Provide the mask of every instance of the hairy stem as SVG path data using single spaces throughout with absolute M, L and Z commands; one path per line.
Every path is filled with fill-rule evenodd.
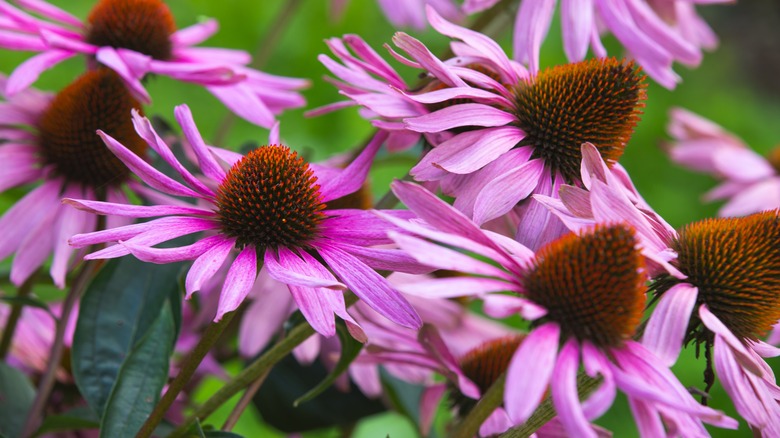
M 229 324 L 236 312 L 234 311 L 225 314 L 220 321 L 209 325 L 196 346 L 189 355 L 185 358 L 177 375 L 169 385 L 168 389 L 156 406 L 136 436 L 138 438 L 146 438 L 150 437 L 178 395 L 189 382 L 203 359 L 208 353 L 212 347 L 220 337 L 223 331 Z
M 493 383 L 484 395 L 480 399 L 474 407 L 470 410 L 465 418 L 459 422 L 452 436 L 455 438 L 470 438 L 476 436 L 480 427 L 493 411 L 502 404 L 506 377 L 505 372 Z

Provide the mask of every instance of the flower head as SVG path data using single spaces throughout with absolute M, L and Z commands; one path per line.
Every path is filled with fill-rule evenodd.
M 668 130 L 674 141 L 668 144 L 667 151 L 673 161 L 694 170 L 710 174 L 723 182 L 704 196 L 706 201 L 727 200 L 719 212 L 720 217 L 741 216 L 780 207 L 780 148 L 775 148 L 766 159 L 750 149 L 743 141 L 714 123 L 679 107 L 671 111 L 671 119 Z
M 490 263 L 412 236 L 392 233 L 394 240 L 412 255 L 445 270 L 456 264 L 459 270 L 479 276 L 454 279 L 439 285 L 433 282 L 418 285 L 418 293 L 435 293 L 442 290 L 455 294 L 483 296 L 487 314 L 497 318 L 519 314 L 532 322 L 532 329 L 513 356 L 507 372 L 505 407 L 510 419 L 516 423 L 526 422 L 549 388 L 555 409 L 567 434 L 574 436 L 595 436 L 596 432 L 589 423 L 611 405 L 618 387 L 626 395 L 634 411 L 653 421 L 638 421 L 641 436 L 656 436 L 667 428 L 682 434 L 706 434 L 701 421 L 725 427 L 736 427 L 736 422 L 697 403 L 664 365 L 632 337 L 638 327 L 644 306 L 646 273 L 635 231 L 625 224 L 605 225 L 562 237 L 535 254 L 510 239 L 480 230 L 451 207 L 420 187 L 407 183 L 394 183 L 394 190 L 401 200 L 428 225 L 401 222 L 389 217 L 393 223 L 418 236 L 460 248 L 487 259 Z M 591 378 L 601 377 L 604 381 L 592 396 L 581 403 L 578 393 L 577 371 L 581 364 Z M 499 291 L 513 291 L 515 295 L 492 294 Z
M 127 167 L 110 152 L 95 133 L 96 129 L 103 129 L 125 142 L 134 156 L 144 155 L 146 143 L 134 132 L 129 115 L 131 111 L 140 107 L 117 74 L 108 69 L 98 69 L 84 74 L 54 96 L 28 89 L 0 104 L 0 174 L 0 190 L 39 181 L 43 183 L 23 197 L 0 218 L 0 227 L 5 230 L 0 241 L 0 259 L 16 253 L 11 271 L 11 279 L 17 285 L 21 284 L 45 262 L 49 255 L 53 255 L 50 273 L 56 285 L 63 288 L 74 250 L 66 241 L 72 234 L 95 231 L 97 224 L 94 216 L 63 207 L 59 200 L 63 196 L 126 202 L 125 187 L 137 188 Z M 111 219 L 107 225 L 114 226 L 127 223 L 126 219 Z
M 632 58 L 636 59 L 650 76 L 667 88 L 673 88 L 680 79 L 672 69 L 673 62 L 677 61 L 690 66 L 698 65 L 702 57 L 701 48 L 709 49 L 716 45 L 717 39 L 712 31 L 695 11 L 695 0 L 649 0 L 643 1 L 621 0 L 594 0 L 586 3 L 572 2 L 563 2 L 560 8 L 564 48 L 569 61 L 576 62 L 585 59 L 589 46 L 597 57 L 605 57 L 607 52 L 598 35 L 608 30 L 620 41 Z M 514 34 L 514 52 L 516 60 L 529 64 L 532 71 L 538 70 L 540 47 L 548 31 L 553 18 L 556 2 L 545 0 L 526 0 L 521 4 L 516 19 Z M 716 0 L 708 3 L 727 2 L 731 0 Z
M 709 351 L 713 349 L 715 372 L 738 410 L 751 426 L 770 436 L 780 431 L 779 389 L 773 374 L 762 358 L 780 355 L 780 351 L 759 340 L 780 320 L 780 220 L 776 210 L 738 218 L 709 219 L 684 226 L 671 245 L 679 257 L 671 262 L 688 277 L 683 279 L 663 275 L 655 278 L 652 288 L 660 297 L 658 304 L 646 327 L 643 342 L 668 364 L 674 363 L 683 344 L 689 342 L 705 346 L 708 359 L 705 381 L 709 387 L 713 384 Z
M 532 194 L 557 195 L 558 187 L 563 183 L 582 184 L 578 170 L 582 159 L 580 148 L 585 141 L 593 143 L 610 168 L 614 167 L 634 129 L 646 98 L 644 76 L 632 62 L 613 59 L 601 59 L 554 67 L 536 74 L 530 74 L 517 64 L 511 61 L 496 42 L 484 35 L 449 23 L 429 8 L 428 13 L 432 26 L 441 33 L 457 40 L 451 44 L 456 58 L 443 64 L 418 41 L 402 33 L 395 37 L 396 44 L 439 81 L 448 86 L 442 89 L 435 87 L 416 94 L 406 93 L 409 98 L 428 105 L 441 105 L 427 114 L 403 119 L 408 130 L 427 134 L 448 131 L 454 134 L 428 152 L 410 172 L 419 181 L 439 181 L 443 191 L 456 198 L 454 206 L 481 224 L 505 214 Z M 524 227 L 518 228 L 518 240 L 537 250 L 545 241 L 531 243 L 547 233 L 556 238 L 561 227 L 555 218 L 546 218 L 547 211 L 526 201 L 519 211 Z M 524 221 L 521 217 L 536 217 L 534 221 Z M 507 185 L 514 186 L 516 190 L 504 190 Z
M 4 19 L 4 26 L 13 38 L 0 39 L 0 45 L 6 49 L 39 52 L 11 73 L 5 92 L 14 95 L 32 84 L 42 72 L 69 58 L 81 54 L 87 56 L 91 65 L 99 64 L 112 69 L 121 76 L 135 96 L 144 103 L 152 101 L 141 81 L 149 75 L 161 75 L 203 86 L 236 114 L 255 124 L 269 128 L 274 124 L 275 115 L 285 109 L 303 106 L 305 100 L 295 91 L 307 85 L 307 81 L 270 75 L 247 67 L 252 58 L 248 54 L 237 50 L 193 47 L 217 32 L 218 24 L 213 19 L 178 31 L 170 10 L 162 0 L 99 0 L 84 21 L 44 1 L 20 1 L 21 10 L 2 0 L 0 4 L 0 18 Z M 41 18 L 30 15 L 27 11 L 37 13 Z
M 165 194 L 157 197 L 168 204 L 133 207 L 123 204 L 70 199 L 64 201 L 92 213 L 136 217 L 160 217 L 147 223 L 74 236 L 69 242 L 79 248 L 98 242 L 115 242 L 119 244 L 91 254 L 86 258 L 113 258 L 131 253 L 142 260 L 157 263 L 195 259 L 184 284 L 188 296 L 202 287 L 228 259 L 232 259 L 220 296 L 216 319 L 237 308 L 255 284 L 261 265 L 276 280 L 286 284 L 302 312 L 316 330 L 326 336 L 335 334 L 334 314 L 354 324 L 346 310 L 341 290 L 348 288 L 381 314 L 396 323 L 409 327 L 418 327 L 421 321 L 406 300 L 372 269 L 421 269 L 399 250 L 371 247 L 391 242 L 376 227 L 382 223 L 368 212 L 351 209 L 323 211 L 327 202 L 358 190 L 366 176 L 373 157 L 385 137 L 380 135 L 343 171 L 313 169 L 287 147 L 275 144 L 260 147 L 246 156 L 207 146 L 203 141 L 186 106 L 176 108 L 176 117 L 206 179 L 205 183 L 188 171 L 173 155 L 167 144 L 156 134 L 149 121 L 136 113 L 132 119 L 140 136 L 179 173 L 185 183 L 171 179 L 139 159 L 118 141 L 105 133 L 100 133 L 109 148 L 150 186 Z M 171 248 L 158 248 L 153 245 L 202 231 L 209 233 L 191 245 Z M 186 204 L 164 195 L 180 196 L 198 201 L 198 205 Z

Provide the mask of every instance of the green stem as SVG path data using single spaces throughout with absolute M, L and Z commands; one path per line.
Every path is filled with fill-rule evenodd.
M 238 421 L 243 412 L 251 402 L 254 396 L 259 390 L 270 372 L 269 368 L 247 389 L 231 413 L 226 420 L 221 429 L 224 431 L 231 431 L 232 429 Z
M 249 386 L 278 362 L 292 352 L 294 348 L 298 346 L 316 332 L 307 322 L 303 321 L 290 330 L 287 335 L 216 392 L 176 429 L 170 434 L 169 438 L 185 436 L 190 426 L 198 419 L 204 419 L 210 415 L 218 408 L 240 391 Z M 345 296 L 346 307 L 349 307 L 358 300 L 354 294 L 350 293 Z
M 0 360 L 4 360 L 9 352 L 14 334 L 19 320 L 25 305 L 22 302 L 18 301 L 12 304 L 12 307 L 2 334 L 2 338 L 0 341 Z M 18 288 L 16 298 L 23 298 L 29 295 L 35 282 L 36 274 L 34 273 Z
M 228 325 L 237 312 L 233 312 L 226 313 L 220 321 L 209 325 L 198 343 L 192 352 L 185 358 L 177 375 L 169 385 L 168 389 L 145 422 L 136 436 L 136 438 L 146 438 L 150 437 L 178 395 L 189 382 L 203 359 L 220 337 L 223 331 Z
M 301 4 L 303 0 L 288 0 L 285 1 L 279 14 L 272 22 L 272 24 L 265 35 L 260 40 L 261 42 L 257 48 L 250 67 L 257 69 L 261 68 L 267 63 L 276 47 L 278 47 L 278 41 L 281 37 L 284 31 L 289 28 L 288 24 Z M 221 145 L 225 140 L 236 118 L 235 114 L 229 111 L 222 120 L 214 136 L 212 144 L 217 145 Z
M 98 266 L 103 261 L 88 261 L 82 265 L 78 274 L 64 300 L 60 316 L 56 324 L 54 339 L 49 355 L 47 367 L 39 383 L 36 395 L 28 414 L 21 437 L 30 437 L 37 428 L 56 379 L 56 372 L 60 364 L 64 350 L 64 343 L 65 333 L 72 311 L 92 278 Z
M 454 438 L 471 438 L 477 435 L 480 427 L 493 411 L 503 403 L 503 397 L 506 378 L 505 372 L 495 381 L 477 403 L 468 413 L 464 419 L 459 422 L 454 432 L 451 436 Z

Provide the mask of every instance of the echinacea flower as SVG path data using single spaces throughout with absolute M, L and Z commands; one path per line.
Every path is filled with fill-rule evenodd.
M 669 365 L 675 362 L 683 344 L 691 342 L 704 347 L 707 360 L 705 380 L 709 388 L 713 383 L 712 362 L 718 379 L 740 413 L 756 433 L 762 436 L 780 436 L 780 391 L 773 372 L 763 358 L 780 356 L 780 350 L 759 340 L 780 320 L 780 217 L 777 209 L 739 218 L 721 218 L 704 220 L 684 226 L 671 244 L 678 257 L 671 262 L 688 278 L 681 279 L 663 275 L 655 279 L 651 289 L 661 297 L 645 329 L 643 343 Z
M 110 152 L 95 133 L 96 129 L 103 129 L 127 145 L 129 152 L 141 160 L 146 147 L 142 139 L 134 131 L 129 117 L 131 110 L 140 108 L 120 78 L 110 69 L 100 69 L 86 73 L 54 96 L 28 89 L 0 103 L 0 190 L 41 182 L 0 217 L 0 260 L 15 254 L 11 270 L 11 281 L 19 286 L 53 255 L 50 272 L 55 284 L 62 289 L 75 251 L 66 241 L 73 234 L 95 231 L 98 225 L 95 216 L 60 205 L 62 196 L 127 203 L 126 187 L 136 191 L 140 185 L 131 180 L 129 169 Z M 118 226 L 128 223 L 125 218 L 108 218 L 106 226 Z M 6 81 L 0 78 L 0 90 Z
M 273 125 L 276 115 L 285 109 L 300 107 L 306 102 L 296 90 L 308 85 L 306 80 L 275 76 L 247 67 L 251 59 L 249 53 L 231 49 L 194 47 L 217 32 L 218 25 L 215 20 L 209 20 L 177 31 L 173 15 L 163 0 L 99 0 L 84 21 L 42 0 L 22 0 L 17 2 L 23 9 L 16 8 L 4 0 L 0 4 L 0 17 L 4 31 L 0 37 L 0 46 L 6 49 L 39 52 L 18 67 L 9 78 L 6 91 L 7 95 L 14 95 L 32 84 L 42 72 L 65 60 L 80 54 L 87 56 L 90 65 L 97 63 L 109 67 L 119 74 L 138 99 L 145 103 L 152 101 L 141 81 L 149 75 L 163 75 L 178 80 L 202 85 L 233 112 L 252 123 L 269 128 Z M 38 14 L 40 18 L 27 12 Z
M 680 79 L 672 69 L 673 62 L 677 61 L 690 66 L 698 66 L 702 57 L 702 49 L 713 49 L 717 43 L 717 38 L 695 9 L 695 3 L 728 3 L 734 0 L 714 0 L 703 2 L 696 0 L 589 0 L 585 1 L 562 1 L 560 6 L 561 24 L 565 52 L 570 62 L 582 61 L 586 57 L 589 46 L 596 57 L 606 57 L 608 52 L 600 40 L 600 34 L 607 30 L 624 46 L 629 55 L 637 61 L 651 77 L 666 88 L 673 88 Z M 518 10 L 514 31 L 514 49 L 515 59 L 528 64 L 533 72 L 538 69 L 540 48 L 552 21 L 557 2 L 553 0 L 524 0 Z
M 397 35 L 394 40 L 419 64 L 427 67 L 436 78 L 448 77 L 457 85 L 408 96 L 419 102 L 444 106 L 429 114 L 404 119 L 407 129 L 426 134 L 450 130 L 459 132 L 427 153 L 411 171 L 416 180 L 439 181 L 444 192 L 455 197 L 455 206 L 480 224 L 505 214 L 533 193 L 555 196 L 561 183 L 580 184 L 581 145 L 586 142 L 594 144 L 609 167 L 615 167 L 639 119 L 644 102 L 646 84 L 643 76 L 632 62 L 609 59 L 594 60 L 554 67 L 531 76 L 510 60 L 498 44 L 485 35 L 448 23 L 429 8 L 429 20 L 436 31 L 461 41 L 452 43 L 453 51 L 464 60 L 461 67 L 441 63 L 418 41 L 406 35 Z M 521 206 L 523 216 L 535 220 L 521 220 L 522 225 L 518 231 L 518 240 L 536 249 L 544 242 L 532 244 L 547 228 L 546 210 L 532 203 Z
M 740 139 L 709 120 L 681 108 L 675 108 L 670 113 L 671 120 L 667 130 L 674 140 L 665 148 L 673 161 L 693 170 L 710 174 L 723 182 L 704 196 L 706 201 L 727 200 L 718 214 L 722 217 L 742 216 L 780 207 L 780 148 L 775 148 L 766 159 L 751 149 Z
M 307 116 L 321 115 L 338 109 L 358 105 L 362 106 L 361 115 L 370 120 L 373 125 L 390 134 L 386 143 L 389 151 L 407 150 L 419 141 L 421 134 L 409 131 L 404 126 L 402 120 L 405 117 L 427 114 L 426 106 L 412 100 L 397 90 L 406 91 L 410 90 L 404 79 L 361 38 L 357 35 L 346 35 L 342 38 L 331 38 L 325 41 L 332 52 L 341 63 L 335 61 L 326 55 L 319 55 L 318 59 L 338 80 L 325 78 L 338 88 L 339 92 L 350 99 L 325 106 L 307 112 Z
M 140 206 L 72 199 L 64 201 L 83 210 L 101 214 L 131 217 L 160 217 L 145 223 L 74 236 L 69 242 L 79 248 L 99 242 L 119 243 L 89 255 L 89 259 L 118 257 L 131 253 L 142 260 L 155 263 L 194 260 L 185 280 L 187 296 L 200 289 L 228 259 L 232 259 L 220 296 L 216 320 L 240 305 L 255 283 L 261 264 L 271 277 L 287 285 L 303 314 L 316 330 L 326 336 L 335 334 L 334 313 L 352 324 L 341 290 L 348 288 L 364 301 L 393 322 L 410 327 L 420 327 L 420 319 L 405 299 L 371 268 L 393 270 L 418 266 L 398 250 L 370 247 L 389 243 L 381 221 L 368 212 L 350 209 L 325 211 L 326 203 L 360 189 L 375 153 L 385 137 L 380 135 L 343 171 L 319 168 L 316 173 L 302 158 L 285 146 L 269 145 L 252 150 L 246 156 L 206 146 L 187 106 L 183 105 L 176 108 L 175 115 L 206 179 L 205 183 L 189 172 L 173 155 L 168 145 L 159 138 L 148 120 L 135 113 L 132 118 L 138 132 L 150 146 L 179 173 L 185 183 L 177 182 L 140 160 L 118 141 L 105 133 L 99 132 L 107 146 L 148 185 L 165 194 L 197 200 L 199 205 L 186 204 L 172 197 L 165 205 Z M 158 248 L 153 245 L 198 232 L 209 232 L 190 246 Z
M 596 436 L 591 420 L 601 415 L 612 403 L 618 388 L 628 397 L 641 436 L 662 436 L 669 430 L 681 435 L 706 435 L 702 421 L 723 427 L 736 428 L 736 422 L 721 413 L 698 404 L 663 363 L 632 338 L 640 322 L 645 303 L 646 277 L 637 238 L 632 228 L 622 224 L 599 226 L 576 235 L 569 234 L 544 247 L 536 254 L 507 238 L 483 231 L 467 218 L 423 188 L 409 183 L 395 182 L 392 187 L 399 199 L 428 224 L 401 221 L 385 216 L 390 221 L 419 237 L 396 233 L 391 234 L 397 244 L 419 259 L 441 269 L 457 269 L 477 276 L 433 281 L 419 285 L 419 291 L 483 296 L 487 314 L 497 318 L 518 314 L 533 322 L 532 329 L 516 351 L 508 368 L 504 402 L 509 418 L 516 423 L 522 423 L 530 417 L 549 389 L 556 412 L 566 433 L 572 436 Z M 578 396 L 577 371 L 581 364 L 591 378 L 601 377 L 603 383 L 582 403 Z M 475 253 L 478 258 L 433 243 L 420 237 Z M 493 294 L 500 291 L 512 291 L 515 295 Z

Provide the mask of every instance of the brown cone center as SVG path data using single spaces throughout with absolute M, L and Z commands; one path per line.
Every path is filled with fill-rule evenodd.
M 218 213 L 224 233 L 236 239 L 236 247 L 241 248 L 250 245 L 262 250 L 268 247 L 307 247 L 309 242 L 317 236 L 319 223 L 324 218 L 322 198 L 316 176 L 304 160 L 286 146 L 272 145 L 253 150 L 233 166 L 219 188 L 217 198 Z
M 172 15 L 167 5 L 161 0 L 100 0 L 92 9 L 87 19 L 87 28 L 85 39 L 88 43 L 98 46 L 104 46 L 127 49 L 142 53 L 159 60 L 169 60 L 172 56 L 172 43 L 170 37 L 177 29 Z
M 130 112 L 134 108 L 140 110 L 141 106 L 131 95 L 118 75 L 112 71 L 104 68 L 86 73 L 58 93 L 43 114 L 38 125 L 41 150 L 44 161 L 54 167 L 57 174 L 63 176 L 70 182 L 79 183 L 97 188 L 121 183 L 128 178 L 130 171 L 105 145 L 96 132 L 99 128 L 140 156 L 145 150 L 147 144 L 135 133 Z

